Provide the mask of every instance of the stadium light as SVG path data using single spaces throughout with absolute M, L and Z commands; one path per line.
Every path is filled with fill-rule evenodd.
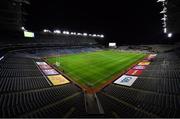
M 164 11 L 164 10 L 160 12 L 160 14 L 164 14 L 168 11 Z
M 165 29 L 167 25 L 165 24 L 163 26 Z
M 63 31 L 63 34 L 66 34 L 66 31 Z
M 21 28 L 21 30 L 26 31 L 27 31 L 23 25 Z
M 87 36 L 87 33 L 83 33 L 83 36 Z
M 69 31 L 66 31 L 66 34 L 69 35 L 70 34 Z
M 164 33 L 167 33 L 167 28 L 164 28 Z
M 72 35 L 75 35 L 74 32 L 69 33 Z
M 164 14 L 167 12 L 167 8 L 165 6 L 161 12 L 159 13 Z
M 57 34 L 60 34 L 62 32 L 59 30 L 54 30 L 53 32 Z
M 164 17 L 165 18 L 163 18 L 160 20 L 166 21 L 168 19 Z
M 97 35 L 97 37 L 101 37 L 101 35 Z
M 51 31 L 47 29 L 44 29 L 43 32 L 46 33 L 50 33 Z
M 77 33 L 78 36 L 82 35 L 82 33 Z
M 71 32 L 71 35 L 76 35 L 76 32 Z
M 104 38 L 104 35 L 102 35 L 99 37 Z
M 169 32 L 168 37 L 171 38 L 173 34 L 171 32 L 170 34 Z
M 165 21 L 161 23 L 164 25 L 167 25 L 166 21 Z
M 94 34 L 91 36 L 95 37 L 98 35 Z
M 156 2 L 165 2 L 167 0 L 159 0 Z
M 167 18 L 167 16 L 168 15 L 164 14 L 164 18 Z
M 63 34 L 69 35 L 71 33 L 68 31 L 63 31 Z

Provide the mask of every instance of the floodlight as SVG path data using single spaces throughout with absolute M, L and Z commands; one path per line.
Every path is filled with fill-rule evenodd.
M 63 34 L 69 35 L 71 33 L 68 31 L 63 31 Z
M 78 36 L 82 35 L 82 33 L 77 33 Z
M 164 25 L 166 25 L 167 24 L 165 20 L 164 22 L 161 23 Z
M 102 35 L 99 37 L 104 38 L 104 35 Z
M 87 36 L 87 33 L 83 33 L 83 36 Z
M 167 28 L 164 28 L 164 33 L 167 33 Z
M 168 19 L 164 17 L 165 18 L 163 18 L 160 20 L 166 21 Z
M 59 30 L 54 30 L 54 33 L 59 34 L 62 32 Z
M 69 35 L 70 34 L 69 31 L 66 31 L 66 34 Z
M 164 14 L 168 11 L 164 11 L 164 10 L 159 13 Z
M 43 32 L 48 33 L 46 32 L 50 33 L 51 31 L 47 29 L 44 29 Z
M 66 34 L 66 31 L 63 31 L 63 34 Z
M 164 14 L 164 18 L 167 18 L 167 16 L 168 15 Z
M 165 2 L 167 0 L 159 0 L 156 2 Z
M 165 6 L 161 12 L 159 13 L 164 14 L 167 12 L 167 8 Z
M 26 31 L 25 27 L 23 26 L 22 25 L 21 30 Z
M 169 32 L 168 37 L 171 38 L 173 34 L 171 32 L 170 34 Z
M 163 28 L 166 28 L 168 26 L 165 24 L 164 23 Z
M 93 37 L 96 37 L 98 35 L 94 34 L 93 33 Z

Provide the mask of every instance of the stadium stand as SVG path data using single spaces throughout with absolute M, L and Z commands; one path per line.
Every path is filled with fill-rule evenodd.
M 1 43 L 1 45 L 8 46 L 12 46 L 10 45 L 17 46 L 22 46 L 20 47 L 27 46 L 37 46 L 35 45 L 42 46 L 48 46 L 52 45 L 59 46 L 79 46 L 88 45 L 92 46 L 90 45 L 95 45 L 97 44 L 96 39 L 97 38 L 90 37 L 69 35 L 57 34 L 59 35 L 49 34 L 51 35 L 45 34 L 35 33 L 35 38 L 25 38 L 22 36 L 21 36 L 17 39 L 15 40 L 11 37 L 6 37 Z M 5 40 L 6 39 L 8 40 Z
M 168 52 L 164 53 L 159 53 L 155 61 L 150 65 L 148 67 L 132 86 L 133 87 L 119 86 L 121 85 L 112 84 L 103 89 L 100 93 L 100 98 L 103 95 L 102 101 L 108 97 L 112 97 L 111 98 L 120 102 L 124 102 L 125 104 L 135 106 L 133 107 L 144 112 L 146 112 L 146 114 L 151 114 L 142 117 L 146 117 L 152 116 L 159 117 L 179 117 L 179 108 L 180 104 L 179 99 L 179 90 L 180 92 L 179 81 L 180 77 L 179 76 L 180 72 L 179 71 L 180 64 L 179 59 L 180 58 L 178 53 L 176 52 Z M 111 108 L 115 106 L 104 106 L 109 108 L 106 110 L 111 110 L 115 111 L 114 113 L 118 114 L 120 110 L 116 111 Z M 117 102 L 115 103 L 109 99 L 109 103 L 116 105 Z M 131 113 L 131 116 L 136 117 L 140 117 L 135 114 Z M 131 117 L 128 115 L 127 113 L 127 117 Z M 121 114 L 118 115 L 121 116 Z
M 127 117 L 147 118 L 156 117 L 180 117 L 180 109 L 179 111 L 180 103 L 180 99 L 179 94 L 180 88 L 179 84 L 180 54 L 179 49 L 174 50 L 166 52 L 159 53 L 154 61 L 148 66 L 131 87 L 121 86 L 113 83 L 107 86 L 97 93 L 97 96 L 101 104 L 105 114 L 97 115 L 90 115 L 86 112 L 84 96 L 84 92 L 77 85 L 72 82 L 71 83 L 58 86 L 51 86 L 38 68 L 35 63 L 37 61 L 43 61 L 38 57 L 50 56 L 52 55 L 73 53 L 88 52 L 99 50 L 102 50 L 99 48 L 86 48 L 82 47 L 80 48 L 53 48 L 50 50 L 49 48 L 45 49 L 33 49 L 10 52 L 0 61 L 0 106 L 0 117 L 32 117 L 37 118 L 44 117 L 75 117 L 73 118 L 80 117 Z
M 91 52 L 99 50 L 101 50 L 100 48 L 96 47 L 92 48 L 94 47 L 76 47 L 78 48 L 74 47 L 76 48 L 52 48 L 38 49 L 34 50 L 32 49 L 18 52 L 20 53 L 24 53 L 27 54 L 27 53 L 32 56 L 37 57 L 43 57 L 52 56 L 66 54 L 72 54 L 86 52 Z
M 64 98 L 66 98 L 72 95 L 78 93 L 78 94 L 82 91 L 78 87 L 71 83 L 66 85 L 54 87 L 51 87 L 38 69 L 33 60 L 35 59 L 33 59 L 27 58 L 14 56 L 14 55 L 10 53 L 0 63 L 0 86 L 1 84 L 0 91 L 1 95 L 0 97 L 1 113 L 1 117 L 19 117 L 19 115 L 23 115 L 36 109 L 41 108 L 45 105 L 47 105 L 55 102 Z

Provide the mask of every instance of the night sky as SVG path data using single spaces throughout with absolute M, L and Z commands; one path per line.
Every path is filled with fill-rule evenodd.
M 163 17 L 158 13 L 162 10 L 161 4 L 159 4 L 154 0 L 122 0 L 114 1 L 106 0 L 108 1 L 102 0 L 86 0 L 82 1 L 74 0 L 31 0 L 31 4 L 28 9 L 29 15 L 26 22 L 26 26 L 31 30 L 36 31 L 41 31 L 45 28 L 52 30 L 54 29 L 67 30 L 78 32 L 97 33 L 103 33 L 108 41 L 114 41 L 124 44 L 122 43 L 136 42 L 140 43 L 151 42 L 156 41 L 160 39 L 162 35 L 162 23 L 159 18 Z

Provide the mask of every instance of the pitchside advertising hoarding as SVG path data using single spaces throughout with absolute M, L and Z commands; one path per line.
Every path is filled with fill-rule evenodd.
M 46 75 L 54 75 L 59 74 L 56 70 L 51 67 L 45 62 L 36 62 L 40 68 L 44 73 Z
M 51 67 L 45 62 L 36 62 L 40 68 L 41 69 L 43 70 L 48 69 L 52 69 L 52 67 Z
M 39 66 L 42 70 L 47 69 L 51 69 L 53 68 L 48 65 L 39 65 Z
M 46 75 L 54 75 L 59 74 L 56 70 L 52 69 L 45 69 L 47 70 L 42 70 L 45 74 Z
M 146 66 L 142 66 L 138 65 L 132 68 L 135 70 L 143 70 L 147 67 Z
M 138 65 L 147 66 L 145 65 L 150 65 L 151 62 L 147 61 L 143 61 L 138 64 Z
M 45 75 L 54 86 L 59 85 L 61 85 L 69 83 L 71 81 L 68 80 L 58 72 L 50 66 L 45 62 L 36 62 L 37 66 L 38 65 Z
M 50 81 L 51 81 L 53 85 L 61 85 L 69 83 L 71 81 L 69 81 L 64 77 L 61 75 L 54 75 L 52 76 L 47 76 Z
M 135 81 L 135 80 L 139 77 L 135 76 L 124 75 L 122 76 L 113 83 L 126 86 L 131 86 Z
M 142 74 L 142 70 L 136 70 L 132 69 L 130 70 L 125 74 L 127 75 L 138 76 Z
M 39 65 L 49 65 L 45 62 L 35 62 Z
M 156 57 L 158 55 L 156 54 L 150 54 L 149 57 Z
M 158 54 L 151 54 L 146 58 L 143 60 L 149 61 L 153 61 L 157 55 Z
M 151 65 L 149 64 L 151 63 L 149 59 L 153 59 L 158 55 L 156 54 L 150 54 L 146 59 L 142 61 L 137 65 L 135 66 L 131 69 L 124 75 L 122 76 L 113 83 L 126 86 L 131 86 L 142 73 L 144 69 L 145 69 L 147 65 Z

